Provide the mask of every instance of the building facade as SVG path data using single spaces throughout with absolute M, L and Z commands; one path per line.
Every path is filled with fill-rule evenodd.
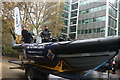
M 71 39 L 85 39 L 94 38 L 103 37 L 112 36 L 116 36 L 120 35 L 120 0 L 89 0 L 71 0 L 68 2 L 66 2 L 64 9 L 65 9 L 64 14 L 64 18 L 65 26 L 62 32 L 64 32 L 61 34 L 65 37 L 69 37 Z

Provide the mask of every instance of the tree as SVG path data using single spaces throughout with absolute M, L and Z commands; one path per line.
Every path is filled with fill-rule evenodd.
M 14 3 L 10 3 L 9 5 L 9 2 L 5 3 L 4 1 L 2 4 L 2 43 L 3 47 L 4 47 L 10 44 L 12 40 L 11 37 L 12 34 L 13 38 L 15 38 L 15 36 L 13 32 L 14 19 L 13 18 L 13 10 L 12 10 L 14 5 L 16 4 Z
M 23 9 L 21 13 L 24 13 L 20 15 L 23 15 L 22 20 L 23 24 L 24 24 L 30 27 L 31 30 L 35 29 L 36 31 L 36 35 L 39 35 L 40 30 L 41 32 L 41 27 L 46 26 L 44 25 L 48 25 L 52 31 L 52 35 L 55 37 L 57 37 L 58 33 L 63 27 L 64 25 L 61 18 L 62 17 L 61 13 L 63 12 L 63 7 L 62 9 L 63 3 L 53 2 L 43 2 L 35 3 L 31 2 L 33 3 L 27 3 L 27 5 L 23 6 Z
M 55 2 L 36 2 L 38 3 L 34 2 L 2 2 L 2 37 L 3 45 L 5 45 L 11 42 L 11 41 L 13 41 L 11 40 L 17 38 L 15 37 L 14 28 L 14 9 L 16 6 L 19 7 L 21 16 L 21 22 L 22 24 L 27 26 L 29 27 L 31 31 L 36 30 L 36 35 L 39 35 L 39 33 L 42 29 L 43 26 L 48 25 L 51 31 L 52 31 L 52 35 L 55 37 L 57 37 L 58 36 L 60 31 L 63 27 L 64 25 L 62 19 L 62 15 L 61 15 L 63 11 L 63 5 L 64 5 L 63 3 Z
M 63 13 L 63 9 L 64 3 L 60 2 L 62 3 L 53 3 L 55 2 L 49 4 L 47 8 L 48 10 L 49 11 L 45 11 L 48 12 L 44 14 L 48 16 L 47 17 L 46 22 L 48 22 L 48 26 L 49 26 L 52 32 L 52 34 L 54 37 L 58 37 L 60 35 L 60 31 L 63 29 L 64 25 L 63 21 L 62 20 L 62 16 L 61 18 L 62 15 L 61 14 Z M 54 7 L 51 8 L 51 6 L 49 10 L 48 8 L 49 6 L 49 5 L 53 5 L 54 4 Z M 55 12 L 52 12 L 53 11 Z

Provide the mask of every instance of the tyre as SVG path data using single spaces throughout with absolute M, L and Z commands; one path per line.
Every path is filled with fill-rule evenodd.
M 48 76 L 49 74 L 36 70 L 30 67 L 25 69 L 25 74 L 26 80 L 48 80 Z
M 34 70 L 31 68 L 26 68 L 25 70 L 25 74 L 26 80 L 36 80 L 33 78 L 35 78 L 34 74 Z

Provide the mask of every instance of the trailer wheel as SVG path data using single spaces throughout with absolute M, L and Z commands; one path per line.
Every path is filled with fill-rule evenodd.
M 39 71 L 37 71 L 38 75 L 36 75 L 37 79 L 38 80 L 48 80 L 48 76 L 49 74 Z
M 48 76 L 49 74 L 39 71 L 36 70 L 30 67 L 27 67 L 25 70 L 25 76 L 27 80 L 48 80 Z
M 27 80 L 36 80 L 33 78 L 35 78 L 34 74 L 34 70 L 31 68 L 26 68 L 25 71 L 25 76 Z

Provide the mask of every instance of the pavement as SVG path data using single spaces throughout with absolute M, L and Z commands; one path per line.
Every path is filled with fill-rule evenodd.
M 108 71 L 104 72 L 93 71 L 89 76 L 91 76 L 94 79 L 97 78 L 97 79 L 100 79 L 101 78 L 101 79 L 109 79 L 109 80 L 120 80 L 120 69 L 116 70 L 116 74 L 113 74 L 111 72 L 110 73 L 108 73 Z M 109 74 L 109 75 L 108 75 Z
M 2 60 L 1 55 L 0 57 L 0 80 L 2 79 L 2 62 L 1 64 Z
M 2 76 L 2 79 L 12 79 L 25 78 L 24 73 L 24 71 L 19 69 L 8 69 L 11 67 L 15 67 L 19 65 L 17 65 L 8 63 L 8 60 L 10 59 L 2 59 L 0 62 L 0 66 L 1 64 L 0 69 L 3 69 L 1 70 L 0 71 L 1 72 L 3 73 L 0 75 L 1 78 Z

